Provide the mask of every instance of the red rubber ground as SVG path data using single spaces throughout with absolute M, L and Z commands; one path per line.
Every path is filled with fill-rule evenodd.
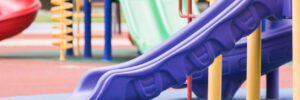
M 0 85 L 0 97 L 22 96 L 33 95 L 45 94 L 64 93 L 69 93 L 73 91 L 75 87 L 83 73 L 92 68 L 98 67 L 108 66 L 104 64 L 86 64 L 70 63 L 55 61 L 47 60 L 43 60 L 36 58 L 32 59 L 28 59 L 10 58 L 0 57 L 0 80 L 1 78 Z M 60 47 L 54 46 L 17 46 L 11 45 L 9 46 L 0 46 L 0 55 L 10 53 L 28 52 L 37 51 L 37 52 L 58 51 Z M 41 39 L 54 39 L 49 32 L 49 34 L 39 34 L 35 33 L 33 34 L 25 33 L 0 42 L 0 44 L 6 41 L 24 40 L 24 39 L 28 40 Z M 113 46 L 114 49 L 121 49 L 136 48 L 132 45 L 120 46 Z M 122 39 L 127 38 L 127 34 L 123 36 L 116 36 L 112 39 Z M 93 49 L 102 49 L 104 46 L 93 46 Z M 23 55 L 17 55 L 21 57 Z

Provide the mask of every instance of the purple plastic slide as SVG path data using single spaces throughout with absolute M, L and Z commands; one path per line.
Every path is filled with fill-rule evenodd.
M 292 60 L 292 20 L 281 20 L 279 21 L 272 21 L 274 22 L 267 21 L 267 26 L 266 31 L 262 33 L 262 61 L 261 59 L 262 67 L 262 75 L 266 74 L 275 70 L 282 65 Z M 238 89 L 246 79 L 246 60 L 247 56 L 246 55 L 247 45 L 246 38 L 242 38 L 236 45 L 235 48 L 228 53 L 224 54 L 223 58 L 222 81 L 222 98 L 232 98 Z M 207 98 L 208 78 L 208 70 L 197 72 L 197 73 L 193 74 L 193 92 L 200 98 Z
M 191 23 L 186 26 L 163 43 L 150 51 L 132 60 L 124 63 L 104 68 L 96 68 L 89 71 L 84 75 L 70 98 L 76 100 L 130 100 L 151 99 L 159 95 L 163 91 L 172 86 L 182 84 L 184 83 L 188 75 L 204 70 L 213 62 L 214 58 L 234 48 L 236 41 L 249 34 L 256 29 L 262 19 L 271 16 L 279 19 L 285 17 L 282 11 L 284 7 L 282 6 L 284 0 L 218 0 L 214 5 L 209 8 L 198 17 Z

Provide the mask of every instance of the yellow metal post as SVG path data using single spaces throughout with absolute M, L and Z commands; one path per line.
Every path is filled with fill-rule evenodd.
M 260 100 L 260 85 L 261 67 L 261 26 L 260 26 L 248 37 L 247 46 L 247 100 Z
M 64 36 L 64 31 L 65 33 L 64 29 L 64 25 L 65 17 L 63 16 L 64 14 L 64 9 L 60 9 L 61 16 L 60 25 L 61 30 L 60 39 L 61 37 L 60 46 L 60 59 L 59 57 L 60 61 L 64 61 L 65 60 L 64 51 L 64 47 L 63 49 L 64 43 L 64 41 L 63 41 L 65 37 Z M 64 2 L 66 1 L 62 0 L 61 1 L 61 7 L 64 7 Z
M 300 11 L 299 13 L 300 7 L 300 1 L 298 0 L 293 0 L 292 6 L 293 14 L 293 99 L 296 100 L 300 100 Z
M 221 100 L 222 96 L 221 89 L 222 91 L 222 55 L 221 55 L 217 57 L 213 63 L 209 68 L 208 89 L 208 100 Z M 217 0 L 210 0 L 210 5 L 211 5 Z
M 77 40 L 76 45 L 77 43 L 75 55 L 79 55 L 80 53 L 80 5 L 81 7 L 80 3 L 81 1 L 80 0 L 76 0 L 76 16 L 77 30 L 77 34 L 76 38 Z
M 209 68 L 209 72 L 208 87 L 208 100 L 221 100 L 221 96 L 222 80 L 222 55 L 221 55 L 217 57 L 213 63 Z

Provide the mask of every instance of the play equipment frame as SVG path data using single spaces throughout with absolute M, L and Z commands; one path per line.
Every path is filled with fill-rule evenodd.
M 247 91 L 247 100 L 256 100 L 260 99 L 260 84 L 261 66 L 260 61 L 261 63 L 261 36 L 262 26 L 259 26 L 253 34 L 249 36 L 248 43 L 248 49 L 247 56 L 248 54 L 247 66 L 249 66 L 247 70 L 248 70 L 247 79 L 250 79 L 248 80 Z M 218 56 L 209 68 L 209 75 L 208 96 L 208 100 L 220 100 L 222 97 L 221 89 L 222 87 L 222 55 Z M 278 83 L 279 77 L 279 71 L 278 69 L 274 71 L 267 74 L 267 98 L 272 99 L 279 98 L 279 87 Z M 192 19 L 197 17 L 197 15 L 193 15 L 191 9 L 191 0 L 188 0 L 188 10 L 187 14 L 183 14 L 182 11 L 182 0 L 179 0 L 179 16 L 182 18 L 186 18 L 188 19 L 188 23 L 190 23 Z M 187 100 L 191 100 L 192 98 L 191 91 L 192 93 L 192 76 L 189 76 L 187 82 L 188 85 L 187 90 Z M 210 0 L 210 5 L 211 5 L 217 0 Z M 265 22 L 263 22 L 264 27 L 262 28 L 265 28 Z
M 112 61 L 112 56 L 111 52 L 112 50 L 111 41 L 112 35 L 111 37 L 112 30 L 112 26 L 111 28 L 112 22 L 111 16 L 112 14 L 112 0 L 104 0 L 104 22 L 105 26 L 104 38 L 105 42 L 104 47 L 104 51 L 103 60 L 106 61 Z M 85 17 L 84 18 L 85 30 L 85 34 L 84 39 L 85 37 L 84 55 L 85 58 L 92 58 L 91 35 L 91 6 L 92 0 L 84 0 L 84 13 Z

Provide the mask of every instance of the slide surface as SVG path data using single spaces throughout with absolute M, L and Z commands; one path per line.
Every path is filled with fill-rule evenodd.
M 187 24 L 187 19 L 185 18 L 181 18 L 179 17 L 178 6 L 178 0 L 120 0 L 122 11 L 123 12 L 129 28 L 130 32 L 130 34 L 135 44 L 141 53 L 145 53 L 159 44 L 160 44 L 182 28 Z M 186 13 L 187 9 L 187 0 L 183 0 L 183 13 Z M 195 2 L 193 2 L 193 13 L 198 15 L 199 13 Z
M 131 100 L 150 99 L 156 97 L 163 91 L 172 86 L 182 84 L 186 81 L 186 77 L 193 73 L 205 70 L 213 61 L 215 57 L 229 51 L 234 48 L 236 42 L 244 36 L 248 35 L 257 28 L 260 23 L 261 19 L 265 18 L 272 15 L 278 18 L 283 18 L 282 9 L 282 0 L 218 0 L 214 5 L 209 8 L 199 16 L 191 23 L 181 29 L 164 42 L 148 52 L 130 61 L 124 63 L 103 68 L 96 68 L 89 71 L 84 75 L 70 98 L 76 100 L 84 100 L 88 99 L 93 100 Z
M 32 23 L 36 16 L 37 12 L 41 6 L 40 1 L 38 0 L 1 0 L 0 5 L 0 27 L 1 25 L 0 32 L 0 40 L 2 40 L 13 36 L 16 35 L 21 32 L 25 29 Z
M 261 74 L 264 75 L 275 70 L 284 64 L 292 60 L 292 20 L 281 20 L 279 21 L 275 21 L 273 22 L 267 21 L 266 26 L 267 24 L 266 31 L 262 33 L 262 58 L 261 63 L 262 65 Z M 242 38 L 236 45 L 234 49 L 227 53 L 223 55 L 222 83 L 222 98 L 232 98 L 238 89 L 243 83 L 246 79 L 246 71 L 247 45 L 246 38 Z M 193 92 L 200 98 L 207 98 L 208 78 L 208 70 L 207 70 L 193 74 Z

